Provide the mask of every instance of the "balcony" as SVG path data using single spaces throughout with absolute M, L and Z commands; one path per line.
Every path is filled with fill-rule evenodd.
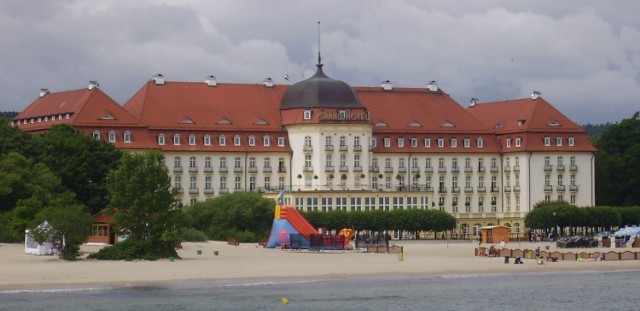
M 393 173 L 393 168 L 391 167 L 385 167 L 384 172 L 387 173 Z
M 478 171 L 479 173 L 483 173 L 486 172 L 486 167 L 482 166 L 480 166 L 479 168 L 478 166 Z
M 226 167 L 220 167 L 219 169 L 219 173 L 228 173 L 228 167 L 224 166 Z
M 225 194 L 229 193 L 229 192 L 228 188 L 222 188 L 220 189 L 219 190 L 219 194 Z
M 577 192 L 578 190 L 578 185 L 570 185 L 569 187 L 569 191 L 573 192 Z
M 356 152 L 360 152 L 362 151 L 362 147 L 361 145 L 357 145 L 353 147 L 353 151 Z
M 240 166 L 236 167 L 234 167 L 234 173 L 241 173 L 243 172 L 243 168 Z
M 465 187 L 464 190 L 465 193 L 473 193 L 473 187 Z
M 189 194 L 197 194 L 199 193 L 199 189 L 197 188 L 189 188 Z
M 213 168 L 209 166 L 210 167 L 204 167 L 203 170 L 204 173 L 213 173 Z
M 189 167 L 189 173 L 198 173 L 198 167 L 197 167 L 193 166 L 195 167 Z
M 176 173 L 181 173 L 183 172 L 183 168 L 180 166 L 174 166 L 173 168 L 173 172 Z
M 429 174 L 433 173 L 433 167 L 425 167 L 425 171 L 424 172 Z
M 578 166 L 576 165 L 571 165 L 570 164 L 569 169 L 571 172 L 576 172 L 578 170 Z
M 432 192 L 434 191 L 433 187 L 429 186 L 426 186 L 424 189 L 424 191 L 428 192 Z
M 465 167 L 464 170 L 464 172 L 469 174 L 473 172 L 473 168 L 471 167 Z
M 486 191 L 486 187 L 482 186 L 480 187 L 478 187 L 477 190 L 478 193 L 485 193 Z
M 451 170 L 452 173 L 459 173 L 460 170 L 459 167 L 455 166 L 457 167 L 452 167 Z
M 254 174 L 258 172 L 258 168 L 256 167 L 249 167 L 248 170 L 248 172 Z
M 447 193 L 447 188 L 445 187 L 440 187 L 439 186 L 438 193 Z
M 493 193 L 499 192 L 499 187 L 495 186 L 496 187 L 491 187 L 491 192 L 495 192 Z
M 378 173 L 379 171 L 379 167 L 375 166 L 369 166 L 369 172 Z
M 270 167 L 263 167 L 263 173 L 272 173 L 272 168 Z
M 348 167 L 346 166 L 340 166 L 339 168 L 339 172 L 348 172 Z
M 552 171 L 553 167 L 552 165 L 544 165 L 544 170 L 545 172 L 549 172 Z
M 362 172 L 362 166 L 354 166 L 353 168 L 353 172 Z
M 334 149 L 333 145 L 325 145 L 325 151 L 329 152 L 333 152 L 334 150 Z
M 544 191 L 547 192 L 549 192 L 553 190 L 553 186 L 549 185 L 545 185 L 544 187 Z
M 498 173 L 498 167 L 494 166 L 493 166 L 491 167 L 490 168 L 490 172 L 493 173 Z
M 303 148 L 303 152 L 308 153 L 314 152 L 313 151 L 313 147 L 309 145 L 305 145 Z
M 183 192 L 183 188 L 179 187 L 181 188 L 174 188 L 178 194 L 182 194 Z
M 303 172 L 307 173 L 309 172 L 313 172 L 313 167 L 311 166 L 307 166 L 303 167 Z
M 413 167 L 412 166 L 411 171 L 412 174 L 419 173 L 420 170 L 419 167 Z
M 209 195 L 214 194 L 214 190 L 211 188 L 206 188 L 203 190 L 204 194 L 205 194 Z
M 335 170 L 336 169 L 332 166 L 326 166 L 324 171 L 327 172 L 334 172 Z
M 515 193 L 519 193 L 520 191 L 520 186 L 515 186 L 514 185 L 513 190 Z
M 342 152 L 347 152 L 348 150 L 348 146 L 344 145 L 340 146 L 339 147 L 339 151 Z
M 520 172 L 520 166 L 514 166 L 513 168 L 513 172 L 518 172 L 516 173 Z
M 406 173 L 407 171 L 406 167 L 399 167 L 398 169 L 398 173 Z
M 556 168 L 557 171 L 560 172 L 564 172 L 565 170 L 565 166 L 563 165 L 557 165 Z
M 566 186 L 564 185 L 558 185 L 557 184 L 556 189 L 558 192 L 562 192 L 566 191 Z
M 510 193 L 511 191 L 511 186 L 505 186 L 504 188 L 504 192 L 506 192 Z
M 458 187 L 452 187 L 452 193 L 460 193 L 460 188 Z
M 439 167 L 438 169 L 438 173 L 442 174 L 446 173 L 446 168 L 442 167 Z
M 287 168 L 284 166 L 282 166 L 278 168 L 278 173 L 285 173 L 287 172 Z
M 509 173 L 507 172 L 511 172 L 511 168 L 509 166 L 505 166 L 503 169 L 503 171 Z

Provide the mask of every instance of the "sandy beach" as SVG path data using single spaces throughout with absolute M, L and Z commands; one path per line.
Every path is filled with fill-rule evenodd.
M 474 248 L 478 246 L 470 241 L 408 241 L 394 241 L 390 244 L 404 247 L 403 261 L 399 260 L 398 254 L 375 254 L 350 251 L 323 251 L 319 252 L 266 249 L 254 244 L 228 245 L 224 242 L 183 243 L 183 248 L 178 251 L 182 259 L 151 261 L 103 261 L 83 259 L 70 263 L 53 256 L 26 255 L 22 244 L 0 244 L 0 290 L 47 288 L 76 285 L 91 286 L 141 285 L 162 282 L 200 280 L 220 280 L 243 279 L 269 280 L 299 278 L 340 278 L 352 276 L 436 274 L 440 275 L 473 274 L 591 270 L 619 270 L 640 269 L 640 260 L 591 262 L 563 261 L 539 265 L 533 260 L 526 260 L 524 265 L 504 264 L 504 258 L 474 257 Z M 552 251 L 557 249 L 553 243 L 508 243 L 507 248 L 533 249 L 548 246 Z M 560 251 L 581 252 L 612 251 L 612 249 L 592 249 L 565 249 Z M 101 247 L 84 245 L 81 250 L 85 254 L 96 251 Z M 640 249 L 623 249 L 635 251 Z

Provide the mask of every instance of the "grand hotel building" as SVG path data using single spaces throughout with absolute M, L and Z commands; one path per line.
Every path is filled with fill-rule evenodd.
M 199 82 L 168 81 L 161 75 L 154 76 L 122 107 L 101 90 L 96 82 L 91 82 L 88 88 L 52 93 L 44 88 L 39 97 L 12 121 L 12 125 L 28 132 L 40 132 L 55 124 L 67 123 L 96 139 L 104 140 L 121 149 L 135 151 L 154 149 L 162 151 L 174 185 L 180 191 L 176 199 L 187 205 L 233 191 L 257 191 L 268 197 L 276 197 L 280 189 L 285 189 L 285 201 L 301 210 L 348 211 L 411 209 L 439 209 L 453 214 L 458 219 L 457 234 L 475 235 L 481 225 L 503 225 L 511 227 L 513 235 L 524 232 L 524 216 L 539 201 L 564 200 L 579 206 L 594 205 L 594 148 L 589 141 L 586 132 L 534 92 L 530 98 L 484 103 L 472 99 L 468 107 L 462 107 L 432 81 L 423 88 L 396 88 L 387 80 L 378 87 L 352 87 L 323 73 L 322 64 L 318 64 L 316 75 L 292 85 L 275 85 L 270 78 L 260 84 L 240 84 L 218 83 L 212 75 Z

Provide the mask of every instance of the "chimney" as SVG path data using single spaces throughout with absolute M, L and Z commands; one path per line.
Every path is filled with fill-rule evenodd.
M 263 82 L 264 86 L 268 88 L 272 88 L 274 85 L 273 80 L 269 77 L 263 80 Z
M 429 92 L 436 92 L 438 91 L 438 87 L 436 83 L 436 81 L 432 81 L 427 84 L 427 88 Z
M 478 99 L 474 97 L 472 98 L 471 98 L 469 103 L 469 107 L 473 107 L 477 105 L 478 103 Z
M 533 93 L 531 95 L 532 100 L 535 100 L 539 98 L 541 94 L 541 92 L 539 91 L 533 91 Z
M 392 85 L 390 81 L 388 80 L 381 82 L 381 86 L 384 91 L 391 91 L 392 89 Z
M 89 81 L 88 88 L 88 90 L 92 90 L 94 88 L 99 87 L 99 83 L 96 81 Z
M 209 86 L 213 87 L 217 86 L 217 84 L 216 77 L 212 75 L 205 77 L 204 82 L 206 84 Z
M 41 88 L 39 95 L 40 99 L 41 98 L 50 93 L 49 89 L 45 88 Z
M 163 75 L 161 74 L 157 74 L 153 76 L 151 80 L 157 85 L 163 85 L 165 84 L 165 80 Z

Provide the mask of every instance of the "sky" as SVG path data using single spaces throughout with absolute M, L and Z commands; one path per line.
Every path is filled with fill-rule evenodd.
M 168 81 L 202 81 L 207 75 L 215 75 L 219 83 L 260 83 L 269 76 L 278 84 L 291 84 L 309 77 L 315 72 L 319 42 L 325 74 L 353 86 L 379 86 L 381 81 L 389 80 L 397 87 L 424 87 L 433 80 L 464 107 L 474 96 L 480 103 L 529 97 L 534 90 L 577 124 L 617 122 L 640 110 L 640 0 L 601 1 L 511 0 L 345 1 L 341 0 L 226 1 L 110 0 L 92 1 L 2 0 L 0 6 L 0 111 L 21 111 L 37 98 L 42 87 L 54 92 L 83 88 L 92 80 L 98 81 L 102 90 L 122 105 L 155 74 L 162 73 Z

